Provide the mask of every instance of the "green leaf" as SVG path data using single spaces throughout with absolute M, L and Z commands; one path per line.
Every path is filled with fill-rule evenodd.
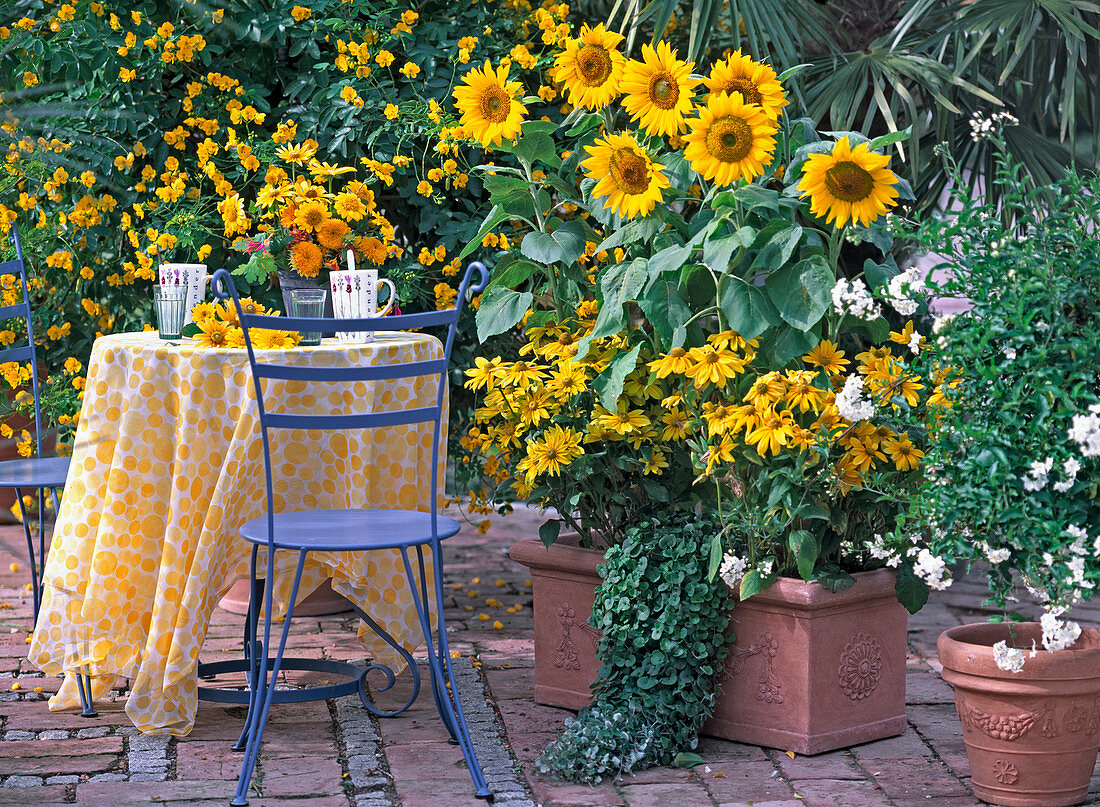
M 584 253 L 586 239 L 583 227 L 579 221 L 571 220 L 562 224 L 552 232 L 531 232 L 524 237 L 521 246 L 521 253 L 526 257 L 545 265 L 556 263 L 571 265 Z
M 800 575 L 804 581 L 811 581 L 814 567 L 818 558 L 820 549 L 817 539 L 813 534 L 806 530 L 795 530 L 788 535 L 788 546 L 795 555 L 797 567 Z
M 871 150 L 878 150 L 895 143 L 907 140 L 911 137 L 912 131 L 912 125 L 902 130 L 892 132 L 875 138 L 869 142 L 868 147 Z
M 674 758 L 673 765 L 678 768 L 689 769 L 701 764 L 705 764 L 706 760 L 697 754 L 690 752 L 678 752 Z
M 522 178 L 498 174 L 487 174 L 482 179 L 484 187 L 490 194 L 490 200 L 493 204 L 506 205 L 513 204 L 517 201 L 530 203 L 531 197 L 530 186 L 526 180 Z
M 835 563 L 828 563 L 820 565 L 814 578 L 822 585 L 829 590 L 834 593 L 844 590 L 855 584 L 855 578 Z
M 651 278 L 656 277 L 668 271 L 680 270 L 685 264 L 693 251 L 692 245 L 672 245 L 653 255 L 648 262 L 648 271 Z
M 684 326 L 691 317 L 691 310 L 679 293 L 676 284 L 665 280 L 651 284 L 637 301 L 639 306 L 659 335 L 666 341 L 672 340 L 676 329 Z
M 501 261 L 492 272 L 492 278 L 486 291 L 498 287 L 513 288 L 527 280 L 535 271 L 542 271 L 538 265 L 530 261 L 522 259 L 517 257 L 507 262 Z M 515 254 L 509 253 L 508 258 Z
M 539 537 L 543 544 L 548 548 L 556 541 L 559 536 L 561 527 L 561 522 L 556 519 L 545 521 L 539 528 Z
M 760 207 L 773 211 L 779 211 L 779 191 L 755 184 L 748 184 L 735 189 L 733 193 L 736 199 L 742 206 L 745 213 Z
M 588 348 L 593 340 L 619 333 L 625 325 L 622 307 L 624 303 L 634 300 L 645 284 L 647 277 L 645 259 L 636 259 L 628 263 L 620 263 L 605 271 L 601 284 L 602 300 L 592 332 L 578 343 L 577 361 L 587 355 Z
M 276 272 L 275 258 L 266 252 L 257 252 L 252 254 L 248 262 L 234 269 L 232 274 L 243 276 L 250 284 L 255 285 L 266 281 L 268 277 Z
M 734 234 L 706 240 L 703 246 L 703 262 L 714 272 L 724 274 L 730 271 L 730 263 L 734 252 L 740 249 L 749 247 L 755 239 L 756 231 L 749 227 L 742 227 Z
M 707 576 L 708 580 L 713 580 L 718 571 L 722 561 L 723 553 L 721 535 L 717 533 L 712 536 L 709 551 Z
M 775 271 L 787 263 L 801 239 L 803 231 L 800 225 L 791 224 L 777 231 L 772 237 L 760 250 L 752 264 L 752 268 L 762 268 Z
M 724 274 L 719 280 L 718 303 L 726 319 L 728 327 L 736 331 L 745 339 L 754 339 L 779 320 L 778 313 L 761 288 L 752 285 L 738 277 Z
M 533 165 L 536 161 L 540 161 L 553 168 L 558 168 L 561 164 L 561 159 L 556 150 L 553 138 L 546 131 L 532 130 L 531 123 L 541 123 L 537 121 L 529 121 L 523 125 L 523 130 L 519 139 L 512 150 L 516 157 L 528 165 Z
M 501 223 L 512 217 L 499 205 L 495 205 L 490 211 L 477 233 L 466 245 L 456 258 L 460 260 L 470 255 L 473 251 L 481 246 L 482 239 L 494 228 Z
M 768 334 L 766 349 L 772 363 L 776 366 L 784 366 L 795 357 L 805 355 L 820 341 L 816 331 L 805 332 L 784 324 Z
M 607 250 L 639 241 L 648 242 L 663 226 L 660 220 L 654 217 L 646 217 L 632 221 L 615 231 L 596 247 L 596 252 Z
M 765 576 L 760 574 L 758 570 L 753 569 L 744 576 L 741 581 L 739 597 L 743 600 L 763 591 L 767 588 L 775 581 L 776 577 L 773 573 Z
M 622 392 L 623 384 L 626 376 L 635 369 L 641 345 L 640 343 L 627 353 L 619 353 L 598 376 L 593 379 L 592 384 L 593 388 L 600 397 L 600 404 L 606 409 L 613 412 L 617 410 L 617 401 Z
M 895 585 L 895 591 L 898 601 L 912 614 L 917 613 L 927 601 L 930 593 L 930 589 L 924 580 L 915 575 L 909 565 L 899 565 Z
M 483 342 L 490 336 L 502 333 L 519 323 L 531 306 L 534 298 L 530 292 L 518 292 L 499 285 L 483 294 L 481 304 L 475 316 L 479 341 Z
M 834 279 L 828 263 L 822 256 L 815 255 L 770 273 L 765 284 L 771 300 L 784 320 L 794 327 L 804 331 L 808 330 L 818 323 L 829 308 Z

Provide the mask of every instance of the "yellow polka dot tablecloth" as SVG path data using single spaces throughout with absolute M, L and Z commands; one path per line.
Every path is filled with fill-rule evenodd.
M 200 348 L 193 342 L 165 343 L 154 332 L 112 335 L 98 339 L 93 347 L 72 463 L 45 571 L 44 598 L 28 658 L 48 675 L 89 669 L 95 698 L 107 693 L 118 675 L 132 679 L 126 713 L 141 731 L 185 735 L 193 728 L 197 705 L 197 663 L 213 609 L 237 578 L 247 578 L 251 545 L 238 536 L 240 524 L 265 514 L 265 476 L 255 394 L 245 350 Z M 271 430 L 276 512 L 329 508 L 429 508 L 432 424 L 415 424 L 383 429 L 340 432 Z M 334 589 L 361 607 L 406 648 L 418 646 L 421 634 L 398 551 L 387 550 L 368 553 L 311 552 L 300 590 L 300 601 L 330 576 Z M 302 414 L 376 412 L 435 404 L 436 377 L 353 384 L 267 380 L 265 399 L 282 403 L 278 411 Z M 374 342 L 351 346 L 324 339 L 321 346 L 284 351 L 291 362 L 314 366 L 350 366 L 421 361 L 443 356 L 439 341 L 427 335 L 377 332 Z M 273 595 L 284 614 L 292 583 L 296 552 L 281 558 Z M 360 635 L 373 659 L 399 667 L 401 658 L 361 623 Z M 51 711 L 79 705 L 75 679 L 71 674 L 49 704 Z M 267 573 L 262 552 L 257 573 Z

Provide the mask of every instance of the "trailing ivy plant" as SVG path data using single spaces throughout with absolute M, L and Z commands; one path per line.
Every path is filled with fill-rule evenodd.
M 697 746 L 699 729 L 714 710 L 716 673 L 727 652 L 730 590 L 720 578 L 709 579 L 706 562 L 713 534 L 719 529 L 709 518 L 682 512 L 653 517 L 628 529 L 624 542 L 608 549 L 600 571 L 603 581 L 597 589 L 591 624 L 602 632 L 598 653 L 602 663 L 593 690 L 595 702 L 569 721 L 563 733 L 544 750 L 536 762 L 538 771 L 577 781 L 596 783 L 602 779 L 674 761 L 691 764 L 689 752 Z

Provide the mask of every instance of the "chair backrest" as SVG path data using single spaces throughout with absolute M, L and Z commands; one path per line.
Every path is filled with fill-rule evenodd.
M 25 264 L 17 228 L 13 223 L 9 234 L 16 253 L 16 259 L 0 262 L 0 284 L 3 288 L 3 297 L 8 297 L 7 292 L 17 288 L 8 278 L 17 278 L 21 301 L 5 306 L 0 298 L 0 320 L 22 319 L 24 321 L 27 341 L 25 345 L 0 350 L 0 364 L 5 364 L 10 362 L 29 363 L 34 403 L 34 419 L 37 456 L 42 456 L 42 437 L 39 382 L 37 374 L 37 362 L 33 326 Z
M 224 269 L 216 270 L 210 282 L 216 296 L 233 304 L 242 327 L 256 394 L 267 476 L 268 513 L 272 513 L 274 499 L 270 452 L 269 429 L 276 428 L 325 430 L 372 429 L 429 422 L 433 424 L 431 471 L 431 512 L 434 535 L 438 484 L 438 469 L 442 408 L 450 356 L 458 323 L 466 297 L 480 292 L 488 285 L 488 271 L 479 261 L 467 267 L 453 307 L 441 311 L 354 319 L 288 317 L 245 313 L 231 275 Z M 254 329 L 313 332 L 356 331 L 397 331 L 443 326 L 447 329 L 442 358 L 397 364 L 348 367 L 320 367 L 300 366 L 289 361 L 282 350 L 265 350 L 258 357 L 251 333 Z M 271 410 L 273 401 L 265 397 L 264 379 L 352 384 L 362 381 L 393 381 L 434 377 L 436 382 L 435 403 L 431 405 L 398 410 L 357 414 L 294 414 Z M 270 520 L 269 540 L 273 541 L 273 525 Z M 472 282 L 475 271 L 479 274 L 478 282 Z

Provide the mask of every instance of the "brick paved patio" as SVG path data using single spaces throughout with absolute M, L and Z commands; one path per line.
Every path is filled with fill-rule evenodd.
M 698 751 L 708 762 L 690 771 L 661 768 L 593 788 L 552 782 L 532 773 L 531 762 L 571 713 L 534 704 L 532 697 L 531 597 L 525 571 L 507 558 L 506 549 L 515 539 L 536 534 L 538 516 L 523 510 L 496 522 L 485 537 L 472 528 L 448 542 L 451 648 L 459 652 L 457 682 L 470 713 L 473 736 L 500 807 L 551 806 L 684 807 L 719 805 L 726 807 L 913 807 L 917 805 L 964 807 L 980 804 L 969 794 L 967 763 L 950 690 L 938 677 L 935 638 L 944 627 L 982 618 L 983 583 L 968 579 L 937 595 L 909 624 L 908 729 L 903 736 L 819 756 L 790 758 L 782 752 L 705 738 Z M 226 804 L 233 791 L 240 757 L 228 748 L 241 729 L 244 709 L 201 704 L 194 732 L 186 738 L 139 736 L 124 714 L 125 686 L 120 686 L 111 701 L 98 704 L 99 718 L 48 712 L 44 700 L 59 684 L 30 667 L 25 657 L 31 610 L 20 529 L 3 527 L 0 536 L 0 804 L 105 806 Z M 463 807 L 477 804 L 458 750 L 449 744 L 427 692 L 401 717 L 376 720 L 352 700 L 273 707 L 249 802 L 256 807 L 291 804 L 307 807 Z M 352 621 L 345 616 L 296 619 L 291 641 L 294 654 L 362 661 Z M 203 653 L 204 662 L 238 651 L 242 617 L 217 611 Z M 1084 624 L 1100 624 L 1100 609 L 1090 607 L 1076 614 Z M 406 683 L 379 697 L 379 703 L 395 703 Z M 1100 779 L 1094 777 L 1089 803 L 1100 803 Z

